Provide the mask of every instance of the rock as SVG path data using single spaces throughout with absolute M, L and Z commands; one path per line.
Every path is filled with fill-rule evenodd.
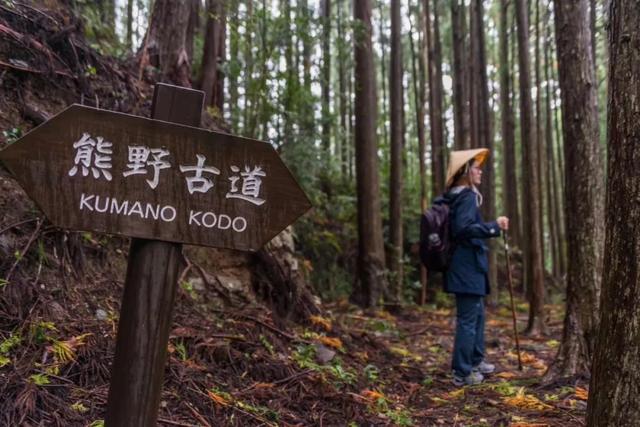
M 336 352 L 330 349 L 322 344 L 317 343 L 315 344 L 316 354 L 316 360 L 321 364 L 325 364 L 331 361 L 336 356 Z
M 108 319 L 108 314 L 105 310 L 101 309 L 97 309 L 95 313 L 95 315 L 96 319 L 100 321 L 104 321 Z

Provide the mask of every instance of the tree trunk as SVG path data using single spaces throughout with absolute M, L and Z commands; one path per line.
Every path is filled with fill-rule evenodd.
M 521 138 L 522 144 L 523 186 L 523 196 L 527 199 L 528 203 L 523 202 L 523 207 L 528 206 L 523 211 L 523 231 L 525 243 L 526 274 L 525 278 L 529 295 L 530 308 L 527 332 L 533 335 L 543 334 L 547 333 L 544 316 L 544 290 L 542 253 L 540 237 L 540 221 L 539 180 L 537 164 L 537 148 L 535 144 L 534 131 L 532 117 L 531 90 L 528 25 L 527 13 L 525 0 L 516 0 L 516 14 L 518 35 L 520 98 Z
M 323 29 L 322 46 L 322 53 L 323 57 L 321 86 L 322 88 L 322 142 L 325 153 L 329 158 L 330 154 L 331 120 L 330 111 L 331 69 L 331 0 L 323 0 L 322 5 L 322 25 Z
M 538 190 L 538 199 L 540 204 L 539 215 L 541 250 L 541 254 L 543 269 L 543 278 L 546 264 L 545 259 L 546 250 L 544 214 L 545 209 L 544 202 L 545 175 L 543 158 L 544 154 L 544 135 L 542 129 L 542 94 L 540 71 L 540 21 L 539 16 L 540 8 L 539 6 L 540 0 L 535 0 L 535 62 L 534 66 L 535 70 L 536 100 L 535 106 L 536 112 L 535 124 L 536 128 L 535 135 L 537 155 L 536 162 L 536 166 L 538 170 L 539 183 Z
M 226 21 L 227 7 L 226 3 L 221 5 L 220 10 L 220 20 L 218 41 L 217 54 L 217 65 L 218 63 L 217 71 L 216 84 L 212 98 L 212 105 L 216 106 L 217 110 L 221 117 L 224 117 L 224 86 L 225 72 L 223 66 L 226 62 L 226 36 L 227 28 Z
M 429 106 L 431 121 L 430 125 L 431 133 L 431 166 L 432 188 L 432 197 L 434 198 L 444 191 L 445 169 L 444 171 L 445 155 L 445 147 L 443 127 L 443 94 L 444 92 L 442 80 L 442 48 L 440 38 L 438 0 L 433 0 L 433 34 L 430 33 L 431 28 L 430 21 L 430 13 L 426 15 L 427 23 L 426 28 L 429 52 L 428 59 L 430 102 Z M 425 0 L 425 4 L 427 8 L 430 0 Z
M 392 275 L 390 282 L 390 296 L 393 302 L 399 302 L 401 298 L 403 279 L 403 237 L 402 218 L 403 196 L 403 162 L 404 140 L 404 107 L 402 53 L 400 0 L 391 0 L 391 59 L 389 79 L 390 91 L 391 135 L 390 196 L 390 246 L 389 269 Z
M 134 0 L 127 0 L 126 17 L 126 47 L 128 51 L 133 51 L 133 6 Z
M 338 40 L 338 81 L 340 105 L 340 119 L 341 163 L 341 175 L 344 180 L 349 174 L 349 141 L 351 141 L 348 125 L 348 107 L 349 99 L 347 96 L 347 76 L 345 60 L 346 53 L 344 49 L 345 44 L 343 39 Z M 343 28 L 342 24 L 343 16 L 343 11 L 342 2 L 338 3 L 337 34 L 343 34 Z
M 424 119 L 425 115 L 425 83 L 421 73 L 419 73 L 417 64 L 418 60 L 423 63 L 424 56 L 420 54 L 421 47 L 416 51 L 413 39 L 413 27 L 411 16 L 411 7 L 408 11 L 409 29 L 409 41 L 411 50 L 412 68 L 412 78 L 414 93 L 414 105 L 418 143 L 418 159 L 420 190 L 420 211 L 423 212 L 427 209 L 426 166 L 426 152 L 425 129 Z M 425 268 L 420 262 L 420 277 L 421 289 L 420 304 L 426 303 L 427 283 L 427 273 Z M 428 29 L 425 24 L 420 26 L 425 33 Z M 425 38 L 418 38 L 422 42 Z M 419 68 L 424 69 L 424 66 Z
M 207 20 L 204 43 L 201 75 L 200 88 L 205 94 L 205 106 L 211 106 L 215 105 L 215 93 L 217 88 L 218 72 L 218 60 L 221 43 L 220 37 L 221 17 L 221 11 L 222 7 L 221 0 L 209 0 L 207 10 Z
M 640 20 L 640 5 L 637 1 L 620 0 L 610 3 L 609 45 L 610 63 L 608 106 L 608 169 L 606 209 L 606 240 L 600 323 L 593 366 L 587 412 L 587 426 L 636 426 L 640 417 L 640 372 L 638 365 L 640 354 L 640 235 L 638 228 L 640 219 L 640 170 L 637 163 L 640 158 L 640 121 L 638 117 L 638 103 L 640 99 L 640 49 L 640 32 L 637 27 Z
M 452 30 L 453 56 L 453 86 L 455 139 L 454 148 L 459 150 L 470 147 L 468 123 L 469 118 L 468 111 L 468 94 L 466 90 L 466 78 L 464 65 L 466 58 L 465 34 L 466 30 L 465 21 L 464 4 L 460 4 L 460 0 L 451 0 Z
M 548 31 L 549 27 L 549 21 L 551 18 L 549 8 L 547 10 L 544 27 L 544 65 L 545 93 L 545 121 L 546 159 L 547 167 L 545 168 L 546 176 L 547 218 L 547 222 L 549 226 L 549 237 L 553 267 L 552 272 L 554 279 L 560 278 L 559 244 L 559 232 L 558 228 L 560 220 L 558 213 L 559 207 L 557 203 L 557 187 L 558 183 L 556 173 L 553 152 L 553 130 L 552 119 L 550 82 L 549 68 L 552 66 L 549 55 L 550 43 Z
M 253 15 L 253 2 L 246 2 L 246 17 L 244 20 L 245 24 L 244 28 L 245 32 L 244 55 L 244 83 L 243 81 L 245 92 L 244 96 L 243 121 L 243 126 L 244 136 L 253 137 L 255 132 L 251 126 L 252 118 L 251 111 L 252 109 L 255 115 L 256 107 L 252 102 L 253 98 L 252 94 L 255 92 L 253 81 L 253 72 L 254 68 L 253 53 L 252 49 L 253 45 L 254 20 Z
M 140 69 L 144 69 L 148 65 L 156 67 L 160 72 L 161 81 L 170 82 L 185 87 L 191 88 L 190 76 L 192 58 L 188 57 L 188 40 L 193 38 L 188 36 L 188 24 L 191 13 L 191 4 L 192 0 L 179 2 L 167 0 L 155 0 L 149 26 L 146 35 L 141 57 Z
M 386 55 L 387 47 L 385 37 L 386 34 L 384 25 L 385 21 L 382 17 L 383 15 L 384 1 L 380 1 L 378 4 L 379 12 L 381 17 L 379 20 L 379 38 L 378 38 L 380 53 L 380 72 L 382 77 L 381 86 L 382 95 L 380 104 L 381 110 L 381 116 L 385 118 L 380 124 L 382 132 L 381 141 L 381 146 L 387 146 L 389 139 L 389 133 L 386 119 L 389 115 L 387 103 L 388 96 L 387 93 L 387 82 L 386 78 L 387 74 L 386 66 L 387 60 Z M 388 159 L 383 157 L 384 163 L 388 163 Z
M 381 295 L 386 289 L 384 254 L 382 231 L 381 208 L 379 194 L 376 124 L 376 90 L 371 37 L 371 5 L 369 0 L 354 1 L 353 11 L 356 28 L 361 29 L 354 34 L 355 83 L 355 112 L 356 182 L 358 202 L 358 235 L 359 239 L 357 283 L 352 294 L 353 301 L 364 307 L 376 306 Z
M 508 12 L 509 0 L 501 0 L 500 15 L 500 90 L 501 120 L 503 147 L 503 205 L 507 211 L 507 215 L 510 219 L 510 239 L 513 245 L 520 246 L 521 239 L 520 234 L 520 221 L 518 209 L 518 187 L 516 175 L 517 166 L 515 150 L 515 119 L 510 97 L 512 84 L 510 75 L 509 56 L 508 19 Z
M 565 198 L 567 217 L 567 237 L 569 264 L 567 279 L 567 309 L 565 317 L 563 337 L 556 360 L 550 372 L 563 376 L 571 376 L 577 373 L 587 373 L 593 356 L 598 323 L 602 254 L 602 246 L 604 238 L 604 195 L 603 191 L 604 181 L 599 139 L 597 100 L 597 87 L 592 60 L 588 0 L 570 2 L 555 0 L 554 5 L 559 74 L 562 101 L 566 167 L 565 180 L 568 187 Z
M 238 132 L 239 110 L 238 75 L 239 76 L 241 64 L 239 57 L 240 53 L 239 42 L 240 34 L 239 36 L 238 25 L 230 25 L 229 30 L 230 55 L 228 80 L 229 88 L 229 111 L 230 125 L 233 132 Z M 239 2 L 235 0 L 231 2 L 230 17 L 231 22 L 239 22 L 239 16 L 238 9 Z M 243 97 L 246 98 L 246 91 Z

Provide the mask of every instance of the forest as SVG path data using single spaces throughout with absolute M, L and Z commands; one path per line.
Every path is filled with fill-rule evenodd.
M 640 3 L 633 0 L 0 0 L 0 426 L 572 426 L 640 426 Z M 446 204 L 447 266 L 426 268 L 427 216 Z M 461 200 L 473 200 L 466 213 Z

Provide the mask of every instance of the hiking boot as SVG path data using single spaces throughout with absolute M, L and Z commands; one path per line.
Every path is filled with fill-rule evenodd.
M 479 372 L 479 373 L 484 375 L 493 373 L 495 370 L 495 365 L 485 362 L 486 361 L 481 361 L 478 365 L 473 368 L 474 371 Z
M 454 373 L 453 378 L 453 384 L 459 387 L 467 385 L 476 385 L 481 383 L 484 379 L 483 375 L 478 371 L 473 371 L 465 377 L 459 376 Z

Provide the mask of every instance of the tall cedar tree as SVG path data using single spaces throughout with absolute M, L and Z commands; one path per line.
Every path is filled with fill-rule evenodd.
M 640 354 L 640 207 L 637 202 L 640 198 L 640 121 L 638 115 L 638 106 L 640 102 L 640 34 L 638 26 L 640 19 L 640 2 L 633 0 L 618 0 L 610 3 L 609 49 L 608 140 L 608 175 L 606 193 L 606 233 L 604 271 L 602 286 L 601 315 L 591 380 L 587 413 L 587 426 L 637 426 L 640 418 L 640 372 L 638 365 Z M 590 164 L 580 166 L 592 168 Z
M 221 0 L 208 0 L 206 31 L 205 35 L 203 53 L 200 88 L 205 94 L 205 106 L 211 106 L 218 105 L 217 98 L 222 94 L 218 94 L 218 81 L 219 71 L 218 62 L 224 46 L 224 41 L 220 38 L 223 33 L 222 27 L 224 20 L 223 5 Z
M 442 80 L 442 49 L 439 28 L 438 0 L 433 0 L 433 22 L 431 26 L 431 17 L 429 11 L 429 0 L 425 0 L 426 18 L 426 26 L 425 31 L 428 49 L 428 56 L 429 88 L 430 93 L 429 100 L 429 108 L 431 121 L 430 125 L 431 135 L 431 165 L 432 197 L 435 197 L 444 191 L 444 187 L 445 173 L 444 169 L 445 157 L 445 148 L 443 124 L 443 94 L 444 92 Z
M 192 59 L 187 53 L 192 49 L 193 35 L 190 31 L 194 28 L 188 25 L 194 0 L 183 1 L 155 0 L 149 25 L 141 51 L 140 68 L 141 72 L 149 65 L 153 66 L 160 70 L 162 81 L 167 81 L 185 87 L 191 87 L 190 76 Z
M 558 62 L 559 66 L 559 83 L 561 92 L 565 159 L 565 181 L 570 191 L 565 192 L 565 204 L 567 212 L 567 247 L 569 260 L 567 279 L 567 308 L 565 316 L 563 338 L 553 369 L 559 374 L 565 376 L 588 372 L 595 347 L 595 340 L 598 327 L 598 315 L 602 267 L 602 246 L 604 242 L 604 177 L 602 156 L 600 151 L 597 103 L 597 85 L 592 55 L 588 0 L 570 2 L 555 0 L 554 4 Z
M 473 119 L 472 140 L 474 146 L 487 148 L 495 155 L 491 126 L 493 119 L 490 113 L 486 53 L 483 18 L 484 13 L 482 0 L 473 0 L 471 4 L 470 23 L 471 35 L 471 53 L 474 72 L 472 76 L 472 97 L 470 103 L 472 107 L 471 115 Z M 493 156 L 485 163 L 482 181 L 482 193 L 484 197 L 482 212 L 485 219 L 492 220 L 496 217 L 495 212 L 494 168 Z M 496 251 L 492 249 L 489 253 L 489 281 L 494 287 L 498 285 L 497 276 Z M 493 246 L 493 242 L 489 243 Z
M 499 76 L 500 80 L 501 130 L 503 145 L 503 205 L 506 209 L 507 215 L 510 219 L 510 233 L 512 244 L 520 245 L 520 224 L 518 208 L 518 188 L 516 174 L 517 165 L 515 147 L 515 119 L 510 95 L 512 84 L 510 73 L 509 58 L 508 13 L 510 0 L 501 0 L 500 11 L 500 34 L 499 39 L 500 61 Z
M 544 315 L 544 288 L 540 214 L 538 163 L 538 152 L 535 142 L 532 117 L 529 45 L 529 31 L 527 9 L 525 0 L 515 0 L 518 37 L 518 46 L 520 89 L 520 108 L 523 176 L 523 238 L 525 245 L 526 273 L 526 279 L 529 295 L 530 308 L 527 332 L 534 335 L 547 333 Z
M 389 77 L 391 124 L 391 162 L 390 185 L 390 246 L 389 269 L 392 274 L 390 285 L 390 296 L 393 301 L 400 301 L 403 279 L 403 229 L 402 218 L 403 196 L 403 162 L 404 140 L 404 108 L 403 79 L 400 0 L 391 0 L 391 60 Z
M 417 52 L 414 44 L 413 37 L 414 27 L 412 21 L 412 12 L 410 7 L 407 13 L 409 24 L 409 40 L 411 53 L 412 77 L 414 96 L 414 106 L 418 143 L 418 158 L 420 190 L 420 207 L 422 213 L 427 209 L 426 166 L 426 152 L 425 129 L 424 116 L 425 118 L 425 81 L 423 76 L 424 64 L 424 55 Z M 420 277 L 421 289 L 420 304 L 426 303 L 427 283 L 427 272 L 424 266 L 420 263 Z M 429 30 L 424 17 L 424 13 L 420 13 L 420 24 L 421 29 L 426 35 Z M 419 41 L 420 45 L 417 51 L 422 52 L 424 44 L 424 37 L 419 37 Z M 420 64 L 420 71 L 418 71 L 418 61 Z M 422 32 L 419 29 L 418 34 Z
M 325 153 L 329 158 L 331 130 L 330 102 L 331 78 L 331 0 L 322 0 L 322 26 L 323 30 L 322 37 L 322 77 L 321 81 L 322 103 L 322 140 Z M 336 153 L 337 158 L 340 153 Z
M 354 35 L 355 83 L 355 144 L 356 182 L 358 202 L 358 235 L 359 239 L 358 258 L 358 271 L 357 282 L 352 294 L 352 300 L 363 307 L 371 307 L 376 305 L 382 293 L 386 291 L 386 284 L 381 212 L 379 193 L 376 123 L 376 92 L 371 35 L 371 5 L 369 0 L 361 0 L 353 3 L 353 9 L 355 25 Z
M 469 131 L 468 96 L 466 81 L 465 65 L 466 61 L 466 30 L 465 5 L 458 0 L 451 0 L 451 7 L 453 58 L 453 92 L 455 140 L 454 144 L 454 148 L 458 150 L 470 147 Z
M 560 220 L 558 212 L 559 208 L 557 201 L 557 176 L 555 168 L 555 161 L 553 155 L 553 131 L 552 118 L 549 68 L 551 67 L 549 51 L 549 29 L 550 11 L 548 8 L 544 23 L 544 45 L 543 49 L 544 55 L 544 66 L 545 92 L 545 124 L 544 129 L 545 133 L 546 167 L 545 185 L 547 208 L 547 221 L 549 228 L 549 236 L 552 258 L 552 273 L 555 278 L 560 277 L 560 254 L 559 249 L 560 235 L 559 226 Z

